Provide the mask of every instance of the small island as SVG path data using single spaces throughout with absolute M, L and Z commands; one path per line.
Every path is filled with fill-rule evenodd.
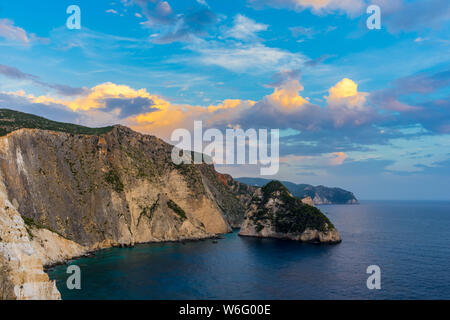
M 324 243 L 332 244 L 341 242 L 341 238 L 338 231 L 327 217 L 317 208 L 303 202 L 299 199 L 293 196 L 281 182 L 277 181 L 273 181 L 256 191 L 246 212 L 245 219 L 240 231 L 238 235 L 245 236 L 275 238 L 295 240 L 303 242 Z

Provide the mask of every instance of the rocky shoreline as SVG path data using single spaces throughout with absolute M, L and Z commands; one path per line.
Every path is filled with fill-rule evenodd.
M 43 265 L 44 271 L 47 272 L 53 269 L 58 266 L 65 265 L 72 261 L 84 258 L 91 258 L 97 255 L 99 252 L 113 248 L 133 248 L 140 245 L 152 244 L 163 243 L 167 244 L 174 243 L 181 243 L 183 244 L 193 242 L 201 242 L 209 240 L 218 240 L 223 239 L 221 235 L 215 235 L 210 237 L 200 238 L 196 238 L 180 240 L 157 241 L 153 241 L 143 242 L 127 245 L 126 244 L 112 245 L 111 247 L 107 247 L 90 251 L 78 256 L 74 256 L 66 259 L 48 264 Z
M 339 232 L 336 230 L 329 233 L 318 232 L 317 230 L 308 230 L 303 233 L 299 234 L 285 234 L 273 232 L 270 232 L 266 234 L 262 233 L 258 233 L 254 231 L 242 230 L 238 235 L 243 237 L 264 238 L 270 238 L 282 240 L 295 241 L 303 243 L 316 244 L 327 245 L 331 245 L 338 244 L 342 242 Z

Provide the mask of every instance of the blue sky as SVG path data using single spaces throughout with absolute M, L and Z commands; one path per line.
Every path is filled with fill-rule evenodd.
M 94 126 L 121 123 L 139 131 L 156 135 L 167 141 L 175 128 L 191 128 L 194 120 L 202 120 L 212 127 L 281 128 L 281 169 L 276 178 L 295 182 L 340 186 L 351 190 L 362 199 L 450 199 L 450 38 L 450 3 L 446 0 L 415 1 L 401 0 L 258 0 L 216 1 L 210 0 L 171 0 L 59 1 L 23 1 L 5 2 L 0 5 L 0 102 L 3 107 L 34 113 L 53 119 Z M 381 8 L 381 30 L 368 30 L 366 7 L 375 3 Z M 81 30 L 68 30 L 66 8 L 73 3 L 81 8 Z M 220 168 L 236 176 L 256 176 L 258 171 L 247 167 Z

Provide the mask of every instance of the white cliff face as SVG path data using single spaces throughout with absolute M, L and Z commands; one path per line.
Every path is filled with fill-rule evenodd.
M 43 269 L 43 260 L 41 255 L 34 247 L 26 228 L 23 220 L 18 212 L 13 208 L 11 203 L 0 197 L 0 267 L 1 271 L 0 276 L 0 299 L 7 299 L 30 300 L 53 300 L 61 298 L 54 282 L 49 280 L 48 276 Z
M 44 266 L 60 263 L 72 258 L 84 255 L 88 252 L 88 248 L 83 247 L 72 241 L 68 240 L 49 230 L 28 226 L 12 204 L 0 196 L 0 299 L 35 300 L 57 300 L 61 298 L 54 282 L 49 280 L 48 276 L 44 271 Z
M 75 257 L 79 257 L 87 254 L 90 250 L 70 240 L 68 240 L 49 230 L 45 229 L 32 228 L 29 232 L 34 236 L 31 243 L 36 255 L 38 256 L 44 266 L 48 266 L 64 262 Z
M 75 256 L 86 254 L 86 249 L 72 241 L 66 239 L 51 231 L 27 225 L 14 204 L 8 200 L 2 174 L 0 170 L 0 294 L 0 299 L 23 300 L 57 300 L 62 299 L 54 281 L 50 281 L 44 270 L 44 266 L 64 261 Z

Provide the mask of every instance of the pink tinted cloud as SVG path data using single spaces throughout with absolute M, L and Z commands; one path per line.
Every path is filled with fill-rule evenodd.
M 14 22 L 8 19 L 0 19 L 0 37 L 4 38 L 8 40 L 17 41 L 24 43 L 29 43 L 30 39 L 27 33 L 24 29 L 14 25 Z

